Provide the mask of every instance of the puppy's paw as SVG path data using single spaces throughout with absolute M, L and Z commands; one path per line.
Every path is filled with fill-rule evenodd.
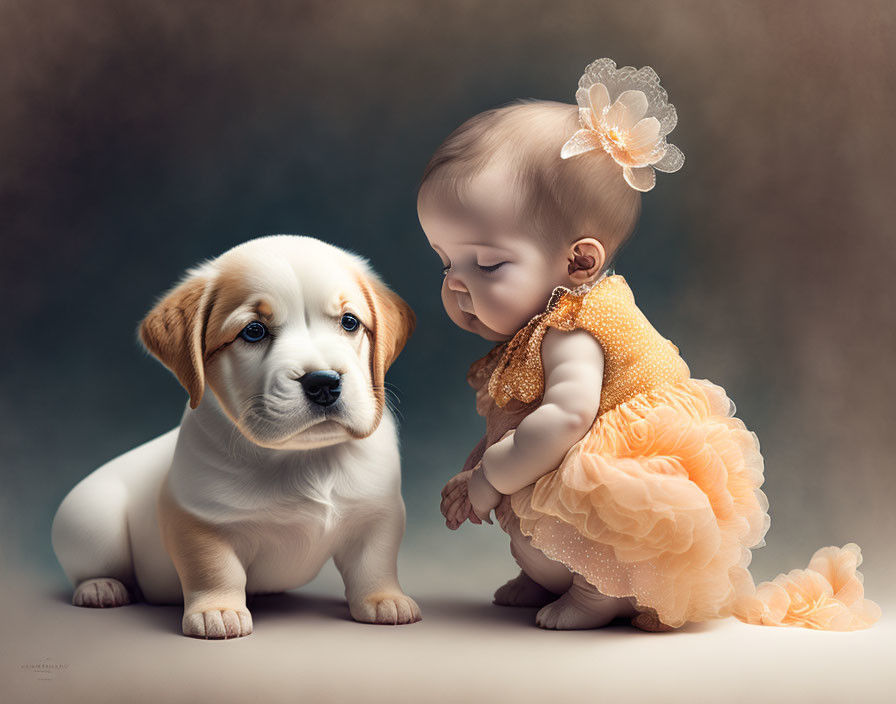
M 245 609 L 228 609 L 224 608 L 185 613 L 182 622 L 182 627 L 184 635 L 192 637 L 208 639 L 224 639 L 235 638 L 251 634 L 253 629 L 251 613 Z
M 399 625 L 413 623 L 421 620 L 421 611 L 414 600 L 400 592 L 379 592 L 367 596 L 349 605 L 352 617 L 357 621 L 367 623 L 390 625 Z
M 72 605 L 91 608 L 103 608 L 123 606 L 130 603 L 130 598 L 127 589 L 119 580 L 107 577 L 89 579 L 82 582 L 77 586 L 73 594 Z

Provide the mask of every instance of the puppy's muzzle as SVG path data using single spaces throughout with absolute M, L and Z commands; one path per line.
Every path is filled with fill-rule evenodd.
M 338 399 L 341 392 L 341 376 L 338 372 L 331 370 L 308 372 L 299 379 L 305 394 L 311 402 L 325 407 L 331 405 Z

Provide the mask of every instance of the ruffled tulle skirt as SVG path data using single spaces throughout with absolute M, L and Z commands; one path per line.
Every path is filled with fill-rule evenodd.
M 760 546 L 769 526 L 768 503 L 760 487 L 763 482 L 763 461 L 756 435 L 734 416 L 734 406 L 722 388 L 705 380 L 686 379 L 637 396 L 599 416 L 587 435 L 570 449 L 559 467 L 511 497 L 511 503 L 523 533 L 531 537 L 533 546 L 585 578 L 607 596 L 634 596 L 639 609 L 652 612 L 668 626 L 729 616 L 736 601 L 756 591 L 748 569 L 751 548 Z
M 753 593 L 745 593 L 738 598 L 734 606 L 734 615 L 744 622 L 756 625 L 783 626 L 796 626 L 818 630 L 849 631 L 868 628 L 881 618 L 881 610 L 878 604 L 864 597 L 863 574 L 856 569 L 862 562 L 861 550 L 854 542 L 841 547 L 831 546 L 816 550 L 806 569 L 795 569 L 786 574 L 779 574 L 773 581 L 760 583 Z

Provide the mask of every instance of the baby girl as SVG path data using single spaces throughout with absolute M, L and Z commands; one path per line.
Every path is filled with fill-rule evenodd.
M 545 101 L 523 101 L 476 115 L 450 134 L 426 166 L 418 197 L 420 225 L 443 264 L 442 300 L 449 316 L 458 326 L 499 344 L 471 367 L 467 379 L 476 391 L 477 411 L 486 418 L 486 433 L 460 472 L 443 489 L 442 511 L 450 528 L 489 520 L 493 508 L 522 572 L 495 593 L 496 604 L 539 607 L 537 625 L 555 629 L 597 628 L 623 616 L 643 630 L 658 631 L 733 614 L 755 623 L 790 624 L 795 608 L 767 588 L 758 592 L 746 567 L 769 526 L 758 439 L 734 415 L 734 406 L 721 387 L 692 377 L 676 346 L 653 328 L 636 305 L 626 280 L 610 269 L 615 257 L 633 231 L 640 212 L 640 193 L 654 188 L 656 170 L 673 173 L 683 165 L 683 153 L 665 140 L 678 118 L 651 68 L 637 70 L 603 59 L 591 63 L 579 83 L 577 106 Z M 814 628 L 860 628 L 873 622 L 875 605 L 850 592 L 849 601 L 838 601 L 834 588 L 828 596 L 832 606 L 813 620 Z M 824 554 L 831 572 L 860 583 L 858 548 L 851 544 Z

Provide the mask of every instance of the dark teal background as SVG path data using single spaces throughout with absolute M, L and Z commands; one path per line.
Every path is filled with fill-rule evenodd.
M 865 549 L 868 595 L 881 599 L 892 581 L 896 491 L 892 402 L 896 332 L 894 207 L 894 5 L 884 2 L 509 2 L 109 2 L 0 3 L 0 278 L 7 315 L 0 372 L 0 448 L 3 457 L 0 526 L 6 569 L 36 570 L 63 581 L 49 542 L 50 521 L 65 492 L 98 465 L 177 424 L 186 398 L 175 379 L 137 345 L 136 326 L 158 296 L 189 266 L 254 236 L 276 233 L 310 234 L 363 254 L 418 313 L 419 328 L 388 377 L 399 392 L 409 526 L 404 569 L 456 570 L 450 559 L 506 559 L 501 535 L 469 527 L 454 535 L 441 526 L 437 498 L 442 484 L 458 470 L 483 429 L 463 377 L 470 363 L 491 345 L 451 325 L 439 302 L 440 266 L 416 222 L 415 189 L 430 153 L 453 128 L 477 112 L 522 96 L 574 102 L 575 85 L 585 65 L 599 56 L 656 68 L 681 118 L 669 140 L 682 148 L 688 162 L 644 197 L 642 223 L 617 264 L 652 323 L 679 346 L 694 375 L 723 384 L 762 443 L 773 520 L 767 547 L 753 561 L 758 579 L 804 564 L 818 546 L 856 541 Z

